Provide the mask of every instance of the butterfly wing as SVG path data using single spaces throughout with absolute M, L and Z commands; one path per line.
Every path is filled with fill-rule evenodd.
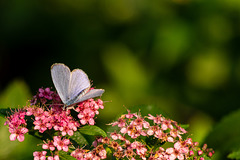
M 104 89 L 93 89 L 91 90 L 85 94 L 84 95 L 80 95 L 75 101 L 75 103 L 78 103 L 84 101 L 88 99 L 97 97 L 101 96 L 104 92 Z
M 85 93 L 83 91 L 89 88 L 90 88 L 90 82 L 86 73 L 80 69 L 74 69 L 71 73 L 69 86 L 68 91 L 70 98 L 69 100 L 71 101 L 74 100 L 74 101 L 80 96 Z
M 69 68 L 65 65 L 60 63 L 56 63 L 51 66 L 51 74 L 54 85 L 60 97 L 64 104 L 66 104 L 69 99 L 69 94 L 68 89 L 69 91 L 69 85 L 71 73 Z
M 72 106 L 73 104 L 81 102 L 88 99 L 98 97 L 102 95 L 104 91 L 103 89 L 93 89 L 89 91 L 88 91 L 90 87 L 90 82 L 86 73 L 80 69 L 76 69 L 71 72 L 69 68 L 65 65 L 60 63 L 57 63 L 52 65 L 51 70 L 51 74 L 54 85 L 61 99 L 65 105 L 66 106 Z

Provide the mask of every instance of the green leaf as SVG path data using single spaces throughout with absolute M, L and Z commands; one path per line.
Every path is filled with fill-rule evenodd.
M 113 153 L 111 149 L 107 147 L 105 149 L 107 152 L 107 160 L 111 160 L 116 159 L 113 157 Z
M 223 159 L 230 153 L 240 148 L 240 127 L 239 129 L 240 123 L 240 110 L 238 110 L 230 114 L 225 117 L 219 122 L 208 136 L 205 141 L 205 143 L 207 143 L 209 147 L 213 147 L 212 148 L 220 153 Z
M 81 147 L 85 145 L 89 145 L 89 143 L 85 137 L 78 131 L 75 131 L 73 136 L 70 137 L 72 138 L 70 138 L 74 146 L 76 147 L 80 146 Z
M 240 149 L 236 151 L 234 151 L 228 155 L 228 158 L 233 159 L 238 159 L 236 160 L 240 159 Z
M 59 158 L 62 160 L 75 160 L 77 159 L 73 157 L 68 154 L 66 153 L 68 152 L 61 151 L 57 152 L 59 153 Z
M 70 138 L 72 142 L 75 147 L 82 147 L 87 145 L 87 146 L 91 145 L 94 140 L 95 140 L 95 136 L 101 136 L 105 137 L 107 136 L 105 132 L 100 128 L 96 126 L 85 126 L 77 130 L 72 137 L 71 135 L 71 138 Z
M 213 160 L 204 154 L 203 156 L 204 160 Z
M 6 109 L 0 109 L 0 116 L 4 118 L 5 118 L 13 114 L 14 113 L 12 109 L 8 108 Z
M 100 136 L 105 137 L 108 135 L 104 132 L 106 131 L 104 131 L 100 128 L 96 126 L 88 125 L 86 126 L 85 126 L 79 129 L 79 132 L 83 133 L 82 134 L 94 136 Z
M 189 124 L 179 124 L 179 126 L 183 128 L 184 129 L 185 129 L 189 128 Z

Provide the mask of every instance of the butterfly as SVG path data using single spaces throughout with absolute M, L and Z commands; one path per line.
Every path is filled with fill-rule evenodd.
M 83 70 L 79 69 L 75 69 L 71 72 L 68 66 L 65 65 L 61 63 L 56 63 L 51 66 L 51 74 L 53 82 L 59 96 L 64 104 L 63 109 L 69 109 L 73 108 L 74 105 L 80 102 L 84 101 L 88 99 L 97 97 L 101 96 L 104 92 L 104 89 L 91 89 L 90 80 L 89 80 L 87 75 Z

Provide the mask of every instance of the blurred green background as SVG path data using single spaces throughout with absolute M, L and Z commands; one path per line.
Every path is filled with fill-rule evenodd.
M 111 101 L 105 103 L 105 109 L 100 111 L 96 124 L 103 127 L 114 119 L 116 115 L 127 107 L 144 104 L 153 105 L 166 112 L 168 116 L 180 123 L 190 123 L 189 132 L 193 134 L 193 139 L 201 143 L 206 142 L 216 149 L 218 159 L 221 159 L 233 150 L 240 148 L 239 144 L 229 151 L 223 150 L 212 140 L 211 136 L 215 137 L 213 133 L 223 118 L 237 110 L 240 106 L 239 94 L 240 88 L 240 56 L 239 52 L 240 32 L 240 0 L 205 0 L 162 0 L 158 1 L 138 0 L 56 0 L 49 1 L 45 0 L 30 1 L 26 0 L 1 0 L 0 6 L 0 107 L 5 108 L 9 107 L 16 108 L 26 105 L 26 101 L 41 87 L 53 87 L 50 72 L 50 66 L 54 63 L 59 62 L 64 63 L 72 69 L 81 68 L 86 72 L 96 88 L 104 88 L 106 91 L 102 97 L 103 101 Z M 2 125 L 6 119 L 0 118 L 0 159 L 33 159 L 32 152 L 38 148 L 36 144 L 41 142 L 28 136 L 23 143 L 10 141 L 7 127 Z M 240 124 L 235 124 L 232 129 L 240 128 Z M 234 136 L 230 133 L 225 139 Z

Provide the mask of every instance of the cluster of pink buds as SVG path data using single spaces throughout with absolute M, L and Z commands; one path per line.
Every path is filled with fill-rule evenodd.
M 150 115 L 144 118 L 139 114 L 135 113 L 131 114 L 128 110 L 128 114 L 122 115 L 117 121 L 109 124 L 113 126 L 117 125 L 119 128 L 119 132 L 110 133 L 110 138 L 107 137 L 103 138 L 99 138 L 92 144 L 96 147 L 99 145 L 104 145 L 112 150 L 115 157 L 119 159 L 123 159 L 125 158 L 133 160 L 138 159 L 143 159 L 160 160 L 164 159 L 169 160 L 173 160 L 177 159 L 181 160 L 191 158 L 198 158 L 204 160 L 202 156 L 204 152 L 210 158 L 214 152 L 212 149 L 207 149 L 205 144 L 202 150 L 198 147 L 198 143 L 192 142 L 192 138 L 183 139 L 182 135 L 186 133 L 186 130 L 184 129 L 175 122 L 160 115 L 155 116 L 148 114 Z M 169 143 L 170 148 L 165 148 L 161 145 L 166 143 Z
M 24 141 L 24 133 L 25 135 L 28 131 L 27 127 L 26 129 L 27 124 L 25 118 L 26 112 L 23 110 L 22 110 L 18 109 L 20 110 L 14 111 L 16 112 L 8 117 L 7 116 L 7 121 L 3 124 L 5 125 L 9 125 L 9 132 L 11 133 L 10 138 L 11 141 L 13 141 L 17 139 L 21 142 Z
M 61 102 L 61 100 L 57 93 L 55 91 L 51 91 L 50 88 L 39 88 L 39 89 L 36 95 L 35 94 L 30 102 L 31 102 L 31 105 L 34 105 L 38 103 L 39 101 L 41 104 L 45 104 L 49 101 L 53 101 L 51 102 L 55 104 L 60 104 Z

